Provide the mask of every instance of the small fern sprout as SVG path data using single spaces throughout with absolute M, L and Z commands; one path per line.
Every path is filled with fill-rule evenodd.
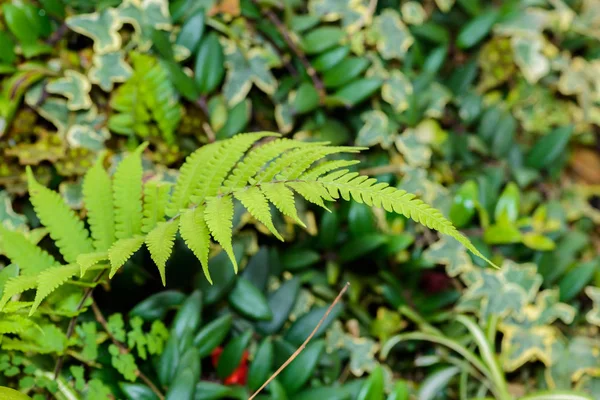
M 147 144 L 140 146 L 121 161 L 112 177 L 103 169 L 103 154 L 83 178 L 83 194 L 89 230 L 57 193 L 39 184 L 29 168 L 27 172 L 31 201 L 41 222 L 48 230 L 62 256 L 64 264 L 20 234 L 0 227 L 0 235 L 5 245 L 7 255 L 20 270 L 19 275 L 7 280 L 0 303 L 0 309 L 15 295 L 35 288 L 36 294 L 31 309 L 32 314 L 47 296 L 62 285 L 77 279 L 89 283 L 94 271 L 108 270 L 110 279 L 138 249 L 145 244 L 159 271 L 163 284 L 166 284 L 165 268 L 172 251 L 177 232 L 199 260 L 207 279 L 212 283 L 208 268 L 209 249 L 213 240 L 227 253 L 236 271 L 237 267 L 232 244 L 234 201 L 238 201 L 278 239 L 283 240 L 273 223 L 269 204 L 301 225 L 294 200 L 295 194 L 327 210 L 326 202 L 339 200 L 354 201 L 403 215 L 439 232 L 453 237 L 475 254 L 493 265 L 442 214 L 413 195 L 347 169 L 358 161 L 325 159 L 330 155 L 344 153 L 358 153 L 361 149 L 354 147 L 330 146 L 326 143 L 304 142 L 279 137 L 275 132 L 257 132 L 240 135 L 201 147 L 187 158 L 173 187 L 165 183 L 154 181 L 143 183 L 141 155 Z M 272 139 L 258 144 L 264 138 Z

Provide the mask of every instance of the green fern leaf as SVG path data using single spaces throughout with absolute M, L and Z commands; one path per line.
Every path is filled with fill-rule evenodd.
M 62 285 L 75 275 L 76 275 L 80 268 L 78 264 L 71 264 L 51 267 L 40 273 L 37 278 L 37 290 L 35 299 L 28 316 L 32 316 L 43 300 L 60 286 Z
M 231 195 L 208 197 L 206 203 L 206 208 L 204 214 L 206 223 L 213 237 L 222 247 L 228 255 L 237 274 L 238 266 L 233 250 L 232 243 L 232 222 L 234 209 L 233 208 L 233 201 Z
M 244 134 L 238 135 L 231 139 L 225 141 L 223 146 L 218 147 L 217 151 L 213 153 L 211 158 L 207 160 L 207 169 L 200 177 L 199 183 L 193 194 L 193 200 L 196 204 L 202 202 L 205 198 L 217 195 L 220 188 L 228 174 L 252 144 L 264 137 L 274 135 L 266 132 L 257 132 L 259 133 Z
M 27 171 L 30 199 L 34 207 L 35 212 L 40 220 L 47 228 L 51 237 L 55 242 L 65 260 L 70 263 L 74 263 L 79 254 L 91 252 L 94 250 L 93 244 L 83 223 L 64 201 L 60 194 L 49 189 L 41 185 L 36 181 L 30 168 L 28 166 Z
M 234 196 L 238 199 L 251 215 L 264 225 L 275 236 L 280 240 L 283 241 L 282 237 L 276 229 L 272 221 L 269 204 L 264 194 L 256 187 L 248 187 L 250 188 L 234 192 Z
M 113 186 L 113 194 L 115 210 L 115 217 L 116 235 L 117 239 L 125 239 L 141 233 L 142 219 L 142 178 L 143 172 L 141 160 L 141 154 L 147 145 L 147 142 L 138 147 L 135 151 L 123 159 L 119 164 L 114 175 Z
M 19 266 L 21 275 L 34 275 L 42 271 L 51 266 L 58 264 L 52 256 L 34 244 L 21 233 L 7 230 L 0 222 L 0 236 L 3 242 L 3 249 L 6 256 L 15 264 Z
M 313 185 L 306 182 L 290 182 L 286 184 L 297 192 L 297 193 L 308 201 L 313 203 L 329 211 L 331 211 L 324 205 L 323 199 L 330 201 L 334 200 L 329 194 L 326 189 L 319 185 Z
M 255 176 L 260 170 L 264 168 L 267 163 L 289 150 L 303 146 L 312 145 L 314 143 L 306 143 L 284 138 L 275 140 L 254 148 L 244 158 L 233 170 L 223 185 L 230 190 L 246 186 L 251 177 Z
M 2 299 L 0 299 L 0 310 L 2 310 L 6 304 L 14 295 L 22 293 L 28 290 L 34 289 L 37 285 L 37 275 L 22 275 L 20 276 L 14 277 L 7 280 L 4 287 Z
M 171 254 L 175 238 L 178 228 L 178 224 L 172 220 L 168 222 L 159 222 L 155 228 L 146 236 L 146 244 L 151 256 L 158 268 L 163 285 L 166 286 L 165 266 L 167 261 Z
M 278 158 L 274 160 L 263 170 L 256 175 L 254 179 L 259 183 L 273 181 L 275 176 L 296 163 L 322 148 L 321 146 L 316 147 L 306 147 L 304 146 L 285 153 Z
M 144 191 L 143 220 L 142 218 L 142 232 L 148 234 L 159 222 L 164 221 L 165 213 L 169 197 L 170 184 L 163 183 L 155 181 L 150 181 L 145 184 Z
M 268 200 L 273 203 L 278 210 L 285 215 L 293 219 L 297 223 L 303 227 L 305 227 L 305 225 L 300 219 L 297 214 L 293 192 L 283 183 L 266 183 L 261 185 L 261 190 Z
M 212 284 L 212 279 L 211 279 L 208 267 L 208 258 L 210 247 L 210 233 L 207 225 L 204 219 L 204 206 L 199 206 L 195 208 L 186 210 L 182 215 L 180 219 L 180 232 L 181 236 L 190 250 L 191 250 L 201 263 L 204 273 L 208 281 Z
M 80 267 L 80 277 L 83 277 L 88 270 L 90 268 L 94 266 L 103 261 L 108 260 L 108 254 L 108 251 L 98 252 L 83 254 L 77 257 L 77 263 Z
M 481 254 L 468 238 L 458 231 L 443 215 L 440 211 L 428 205 L 411 193 L 391 187 L 385 183 L 377 183 L 376 179 L 365 176 L 361 176 L 357 173 L 340 170 L 327 175 L 319 180 L 329 192 L 334 199 L 341 197 L 348 201 L 352 197 L 355 201 L 401 214 L 415 221 L 439 232 L 450 236 L 456 239 L 474 254 L 495 266 L 491 261 Z
M 179 175 L 167 210 L 167 216 L 172 217 L 190 204 L 192 194 L 198 186 L 200 178 L 206 171 L 207 166 L 207 162 L 218 149 L 223 146 L 226 141 L 221 141 L 203 146 L 188 156 L 179 171 Z
M 137 235 L 129 238 L 119 240 L 112 245 L 108 252 L 111 266 L 111 270 L 108 277 L 112 278 L 119 268 L 124 265 L 127 260 L 144 244 L 145 237 L 141 235 Z
M 345 168 L 359 163 L 359 160 L 329 160 L 331 161 L 326 161 L 314 167 L 308 171 L 303 174 L 300 178 L 302 180 L 309 181 L 313 181 L 325 174 L 340 168 Z
M 102 164 L 105 157 L 101 154 L 95 164 L 85 175 L 82 188 L 84 199 L 84 203 L 87 210 L 88 221 L 96 250 L 101 251 L 106 251 L 111 246 L 115 239 L 115 233 L 111 179 Z
M 0 321 L 0 336 L 4 334 L 20 334 L 26 331 L 30 327 L 34 324 L 31 319 L 26 318 L 16 314 L 5 316 Z

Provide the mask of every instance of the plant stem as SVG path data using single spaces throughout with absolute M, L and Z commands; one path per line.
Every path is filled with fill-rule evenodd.
M 108 324 L 105 318 L 97 304 L 92 297 L 92 303 L 91 307 L 94 313 L 96 319 L 107 333 L 114 345 L 118 347 L 120 352 L 123 354 L 129 353 L 129 350 L 125 344 L 116 339 L 109 329 Z M 166 398 L 154 383 L 142 372 L 138 369 L 136 369 L 135 374 L 138 377 L 153 391 L 160 400 L 164 400 Z
M 93 290 L 96 286 L 87 288 L 85 292 L 76 309 L 77 312 L 82 309 L 84 304 L 91 295 Z M 68 341 L 74 332 L 77 320 L 79 313 L 71 318 L 70 322 L 68 327 L 66 337 Z M 54 370 L 54 379 L 57 379 L 62 368 L 64 361 L 64 357 L 62 354 L 57 360 Z M 94 284 L 98 283 L 104 274 L 105 271 L 103 269 L 96 277 L 93 282 Z
M 316 333 L 325 320 L 328 316 L 334 307 L 340 300 L 348 288 L 351 283 L 347 282 L 338 294 L 325 313 L 313 330 L 310 334 L 298 349 L 278 368 L 276 372 L 271 375 L 267 380 L 260 388 L 256 390 L 248 400 L 252 400 L 273 380 L 301 353 Z

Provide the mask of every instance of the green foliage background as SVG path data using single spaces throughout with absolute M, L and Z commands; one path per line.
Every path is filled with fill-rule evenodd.
M 346 155 L 362 162 L 355 170 L 414 194 L 442 211 L 500 269 L 494 270 L 457 243 L 395 214 L 356 203 L 331 204 L 329 213 L 297 200 L 299 226 L 290 218 L 274 214 L 273 223 L 286 242 L 281 244 L 268 229 L 237 205 L 233 220 L 233 252 L 241 271 L 235 276 L 225 253 L 213 245 L 209 266 L 214 285 L 207 282 L 199 262 L 178 237 L 168 264 L 166 290 L 147 250 L 139 250 L 113 278 L 80 302 L 87 288 L 70 279 L 43 302 L 35 317 L 27 317 L 33 298 L 24 293 L 0 311 L 0 384 L 41 399 L 49 393 L 57 399 L 247 399 L 306 338 L 346 281 L 352 285 L 305 351 L 261 394 L 266 399 L 397 399 L 548 398 L 550 392 L 565 399 L 600 398 L 600 261 L 598 257 L 600 214 L 600 0 L 531 0 L 492 2 L 480 0 L 308 0 L 176 0 L 5 0 L 0 3 L 0 221 L 5 229 L 24 233 L 32 243 L 58 254 L 27 197 L 27 165 L 41 184 L 57 190 L 76 213 L 85 218 L 83 175 L 103 156 L 111 174 L 125 154 L 146 140 L 150 144 L 143 154 L 143 180 L 174 182 L 185 157 L 201 146 L 245 132 L 274 131 L 298 140 L 367 147 L 360 155 Z M 1 257 L 0 288 L 23 267 Z

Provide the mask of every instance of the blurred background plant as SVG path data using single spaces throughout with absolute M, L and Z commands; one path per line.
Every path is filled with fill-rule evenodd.
M 514 0 L 495 2 L 476 0 L 307 0 L 175 0 L 0 0 L 0 222 L 9 229 L 25 232 L 32 242 L 52 246 L 26 198 L 25 166 L 31 166 L 39 180 L 60 192 L 74 210 L 82 213 L 81 177 L 103 151 L 109 153 L 112 166 L 143 140 L 151 143 L 144 155 L 145 176 L 172 181 L 185 156 L 202 145 L 247 131 L 272 130 L 300 140 L 364 146 L 362 172 L 414 193 L 444 212 L 501 270 L 490 269 L 451 239 L 443 238 L 399 216 L 353 203 L 334 205 L 330 214 L 299 202 L 302 230 L 283 217 L 273 221 L 287 243 L 281 244 L 240 208 L 235 217 L 235 251 L 242 269 L 236 276 L 221 252 L 209 261 L 214 285 L 208 285 L 195 258 L 178 239 L 168 270 L 168 286 L 165 291 L 147 253 L 140 250 L 107 287 L 98 288 L 77 307 L 87 289 L 69 284 L 55 292 L 32 320 L 11 310 L 0 315 L 0 385 L 16 388 L 33 398 L 84 399 L 247 399 L 309 335 L 345 282 L 351 283 L 343 302 L 337 305 L 306 349 L 261 395 L 267 399 L 400 399 L 547 398 L 549 392 L 562 399 L 600 398 L 600 261 L 598 257 L 600 216 L 600 0 Z M 0 291 L 19 267 L 0 257 Z M 27 295 L 14 307 L 29 306 Z

